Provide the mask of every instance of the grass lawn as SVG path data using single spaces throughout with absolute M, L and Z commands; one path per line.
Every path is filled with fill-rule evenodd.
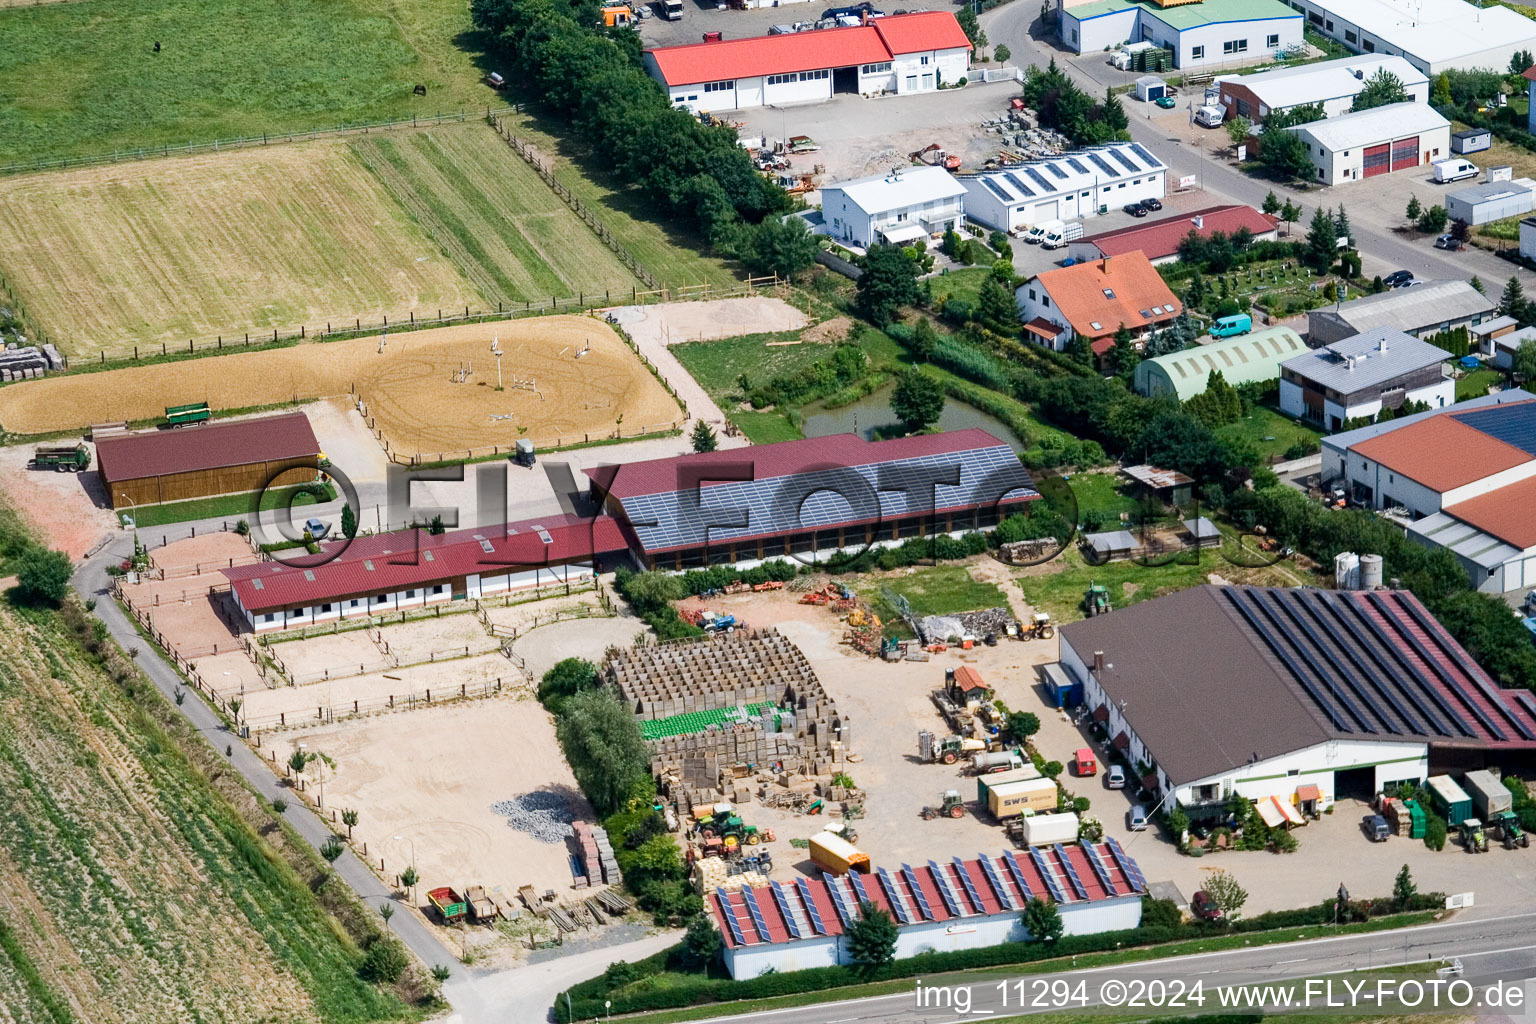
M 883 617 L 894 617 L 894 609 L 885 606 L 882 594 L 885 589 L 906 598 L 914 615 L 919 618 L 930 615 L 947 615 L 1008 605 L 1006 596 L 996 584 L 979 582 L 972 577 L 965 565 L 946 565 L 921 569 L 904 576 L 862 577 L 854 589 L 871 599 Z
M 982 283 L 990 276 L 990 268 L 973 267 L 957 270 L 952 270 L 929 279 L 931 288 L 936 300 L 940 296 L 947 294 L 956 299 L 974 305 L 977 300 Z
M 1504 378 L 1503 371 L 1487 367 L 1470 372 L 1464 377 L 1456 381 L 1455 398 L 1457 402 L 1487 395 L 1490 386 L 1500 383 Z
M 762 444 L 801 439 L 803 435 L 799 428 L 784 415 L 775 411 L 732 410 L 726 413 L 728 417 L 753 444 Z
M 1088 512 L 1100 512 L 1116 518 L 1122 512 L 1132 512 L 1137 506 L 1136 500 L 1123 492 L 1120 478 L 1114 473 L 1079 473 L 1068 478 L 1068 484 L 1077 503 L 1079 520 Z
M 1267 407 L 1255 406 L 1250 414 L 1235 423 L 1221 427 L 1217 432 L 1222 437 L 1233 440 L 1246 440 L 1255 445 L 1263 457 L 1283 457 L 1294 444 L 1304 441 L 1310 444 L 1313 451 L 1317 450 L 1320 433 L 1310 427 Z
M 254 515 L 253 509 L 258 491 L 216 496 L 119 510 L 119 515 L 133 518 L 138 527 L 143 528 L 214 518 L 237 519 Z M 332 500 L 336 497 L 335 486 L 328 484 L 307 484 L 273 489 L 261 493 L 261 511 L 272 511 L 287 507 L 296 508 Z M 317 500 L 317 492 L 323 492 L 324 497 Z
M 752 383 L 763 382 L 776 375 L 794 372 L 833 353 L 834 346 L 827 344 L 810 344 L 767 346 L 767 342 L 795 339 L 797 331 L 778 334 L 758 334 L 720 340 L 672 345 L 670 349 L 698 384 L 717 399 L 726 395 L 740 395 L 738 377 L 745 374 Z

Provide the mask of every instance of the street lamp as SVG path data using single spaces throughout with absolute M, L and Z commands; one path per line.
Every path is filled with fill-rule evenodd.
M 118 496 L 128 502 L 133 512 L 132 520 L 134 525 L 134 554 L 137 558 L 139 545 L 138 538 L 138 529 L 136 509 L 136 502 L 125 492 L 119 491 Z
M 393 838 L 396 841 L 405 841 L 410 844 L 411 854 L 411 868 L 416 869 L 416 857 L 414 849 L 414 839 L 400 835 L 394 835 Z

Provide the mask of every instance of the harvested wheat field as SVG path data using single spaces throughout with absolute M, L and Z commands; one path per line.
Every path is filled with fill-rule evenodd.
M 131 355 L 135 347 L 233 335 L 239 331 L 398 316 L 414 311 L 484 306 L 484 298 L 370 173 L 344 141 L 321 141 L 0 179 L 0 265 L 17 297 L 61 349 L 71 356 Z
M 610 436 L 618 425 L 625 436 L 672 427 L 682 418 L 678 405 L 606 323 L 590 316 L 554 316 L 391 334 L 381 355 L 378 336 L 52 377 L 0 387 L 0 427 L 16 435 L 82 429 L 111 409 L 112 417 L 142 421 L 162 417 L 165 405 L 206 399 L 215 410 L 277 404 L 356 392 L 397 458 L 424 452 L 428 457 L 463 458 L 468 449 L 508 446 L 525 436 L 542 448 Z M 499 339 L 505 390 L 496 392 L 497 368 L 489 349 L 493 337 Z M 455 369 L 473 363 L 473 375 L 468 383 L 453 383 Z M 538 392 L 512 388 L 515 379 L 532 380 Z

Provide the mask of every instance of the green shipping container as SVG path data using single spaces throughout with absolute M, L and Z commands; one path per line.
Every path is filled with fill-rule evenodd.
M 1436 809 L 1445 816 L 1449 824 L 1453 829 L 1467 819 L 1473 816 L 1473 808 L 1470 796 L 1448 775 L 1431 776 L 1425 783 Z

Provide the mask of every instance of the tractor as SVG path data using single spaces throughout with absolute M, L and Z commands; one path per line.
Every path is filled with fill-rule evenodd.
M 1083 606 L 1087 616 L 1092 617 L 1112 611 L 1107 588 L 1093 581 L 1086 592 L 1083 601 Z
M 1487 852 L 1489 847 L 1487 836 L 1482 823 L 1479 819 L 1469 818 L 1462 822 L 1461 831 L 1464 845 L 1469 852 L 1474 853 Z
M 1028 640 L 1040 639 L 1049 640 L 1055 637 L 1055 628 L 1049 614 L 1044 612 L 1037 612 L 1032 617 L 1029 623 L 1021 627 L 1019 634 L 1021 639 Z
M 928 806 L 923 809 L 922 816 L 925 820 L 931 820 L 938 817 L 946 817 L 957 819 L 964 817 L 965 811 L 963 799 L 957 790 L 949 790 L 942 793 L 940 806 Z
M 746 845 L 758 845 L 762 840 L 758 827 L 744 824 L 741 817 L 733 813 L 718 813 L 699 819 L 700 834 L 706 838 L 735 839 Z
M 1501 838 L 1506 849 L 1513 849 L 1517 846 L 1528 849 L 1529 843 L 1529 836 L 1522 828 L 1517 814 L 1512 811 L 1504 811 L 1497 816 L 1492 823 L 1499 831 Z
M 925 730 L 919 732 L 919 753 L 926 760 L 951 765 L 963 758 L 966 753 L 963 738 L 957 735 L 938 737 Z

